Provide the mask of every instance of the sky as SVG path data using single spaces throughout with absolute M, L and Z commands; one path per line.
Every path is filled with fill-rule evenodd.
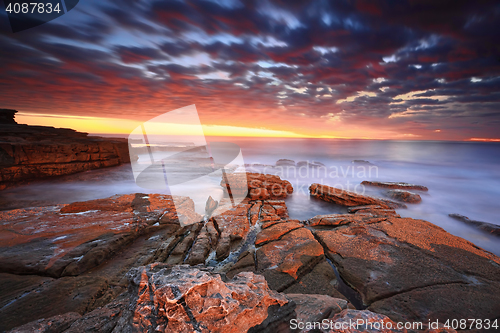
M 195 104 L 207 135 L 273 136 L 413 140 L 492 140 L 500 138 L 500 5 L 499 1 L 429 0 L 328 1 L 268 0 L 245 1 L 231 0 L 182 1 L 130 0 L 81 0 L 74 9 L 49 23 L 13 34 L 4 11 L 0 13 L 0 108 L 18 109 L 17 122 L 72 128 L 93 133 L 129 133 L 140 123 L 169 111 Z

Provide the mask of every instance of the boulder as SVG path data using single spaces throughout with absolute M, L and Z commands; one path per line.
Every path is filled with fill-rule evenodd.
M 358 194 L 353 192 L 315 183 L 310 185 L 309 189 L 311 196 L 325 201 L 334 203 L 343 206 L 351 207 L 352 206 L 375 205 L 379 206 L 383 209 L 407 207 L 403 204 L 401 204 L 387 200 L 374 198 Z
M 455 219 L 478 228 L 479 229 L 489 233 L 496 236 L 500 236 L 500 226 L 490 223 L 472 220 L 465 216 L 458 214 L 449 214 L 449 216 Z
M 285 235 L 296 229 L 304 227 L 299 223 L 289 222 L 287 223 L 277 223 L 263 230 L 256 235 L 255 245 L 260 246 L 268 243 L 274 241 L 281 239 Z
M 420 203 L 422 200 L 420 196 L 421 195 L 404 190 L 391 190 L 387 192 L 387 195 L 392 199 L 393 199 L 407 203 Z
M 428 191 L 428 188 L 424 186 L 420 185 L 411 184 L 402 182 L 388 182 L 368 181 L 364 181 L 360 184 L 365 185 L 386 188 L 394 189 L 407 190 L 411 190 Z
M 18 246 L 3 248 L 5 263 L 4 270 L 12 272 L 27 272 L 52 276 L 65 276 L 57 279 L 24 275 L 21 282 L 15 282 L 22 276 L 6 274 L 8 278 L 0 284 L 6 288 L 1 290 L 0 305 L 0 318 L 10 318 L 0 320 L 2 329 L 9 329 L 33 319 L 48 318 L 71 310 L 85 316 L 73 326 L 78 332 L 87 320 L 98 331 L 118 323 L 101 322 L 108 312 L 116 317 L 121 310 L 109 309 L 103 314 L 88 314 L 97 307 L 104 306 L 117 297 L 126 287 L 125 272 L 132 267 L 157 261 L 173 264 L 187 263 L 194 265 L 206 263 L 214 266 L 217 253 L 229 269 L 244 250 L 254 246 L 255 232 L 261 228 L 262 223 L 283 222 L 288 218 L 285 201 L 277 200 L 244 202 L 230 210 L 221 213 L 205 222 L 181 227 L 176 217 L 177 213 L 170 196 L 136 194 L 42 208 L 1 212 L 2 229 L 0 233 L 8 242 Z M 181 208 L 186 215 L 194 207 L 190 198 L 182 201 L 177 197 L 176 203 L 182 202 Z M 57 256 L 51 268 L 47 268 L 47 261 Z M 24 241 L 32 239 L 32 243 Z M 36 311 L 32 310 L 36 303 Z
M 15 113 L 19 112 L 18 111 L 10 109 L 0 109 L 0 124 L 10 124 L 8 125 L 14 124 L 14 125 L 18 123 L 15 120 Z

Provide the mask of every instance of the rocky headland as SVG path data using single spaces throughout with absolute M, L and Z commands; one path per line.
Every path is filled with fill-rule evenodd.
M 349 192 L 318 184 L 310 185 L 311 195 L 322 200 L 347 207 L 347 214 L 320 215 L 303 221 L 290 219 L 284 198 L 293 192 L 292 185 L 276 176 L 247 173 L 248 197 L 236 207 L 224 212 L 214 210 L 211 217 L 203 221 L 201 216 L 196 217 L 191 199 L 184 197 L 176 209 L 170 196 L 154 194 L 133 194 L 55 206 L 19 209 L 0 212 L 0 289 L 0 331 L 20 332 L 341 332 L 333 328 L 307 328 L 304 323 L 326 320 L 331 326 L 362 318 L 367 323 L 391 323 L 393 328 L 384 332 L 456 332 L 452 330 L 428 326 L 430 322 L 458 319 L 480 319 L 500 320 L 500 258 L 426 221 L 400 217 L 396 210 L 405 204 Z M 423 322 L 422 329 L 396 329 L 396 322 Z M 177 222 L 181 213 L 202 221 L 183 227 Z M 348 332 L 377 332 L 364 325 Z
M 57 128 L 42 126 L 32 126 L 17 124 L 15 120 L 16 110 L 0 109 L 0 190 L 18 184 L 41 178 L 66 175 L 99 168 L 116 166 L 130 161 L 128 149 L 128 143 L 126 139 L 111 139 L 99 137 L 92 137 L 85 133 L 78 132 L 71 129 Z

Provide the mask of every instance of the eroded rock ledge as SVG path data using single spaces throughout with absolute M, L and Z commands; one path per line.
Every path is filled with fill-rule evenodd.
M 100 168 L 114 166 L 130 162 L 128 150 L 128 143 L 126 139 L 110 139 L 98 137 L 89 137 L 87 133 L 78 132 L 73 130 L 41 126 L 32 126 L 17 124 L 14 119 L 14 110 L 0 110 L 0 190 L 18 183 L 40 178 L 65 175 Z

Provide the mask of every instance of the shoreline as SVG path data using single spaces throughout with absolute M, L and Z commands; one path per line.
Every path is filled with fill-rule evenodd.
M 402 218 L 383 201 L 332 189 L 324 185 L 311 186 L 312 193 L 325 201 L 340 200 L 350 207 L 347 214 L 332 214 L 315 217 L 305 221 L 292 220 L 288 216 L 284 191 L 278 198 L 264 188 L 276 185 L 287 187 L 287 182 L 261 174 L 247 174 L 252 179 L 260 179 L 249 198 L 232 210 L 216 214 L 206 222 L 180 227 L 175 215 L 166 216 L 162 207 L 172 205 L 169 196 L 150 194 L 127 195 L 43 208 L 0 212 L 2 219 L 23 234 L 33 223 L 47 225 L 46 230 L 40 229 L 37 236 L 27 243 L 20 238 L 9 247 L 0 249 L 0 267 L 7 286 L 33 275 L 45 280 L 41 295 L 27 291 L 24 286 L 9 304 L 0 310 L 0 316 L 11 308 L 22 314 L 17 320 L 29 321 L 19 307 L 33 301 L 33 297 L 43 297 L 53 306 L 38 315 L 43 318 L 75 310 L 79 315 L 65 315 L 71 319 L 68 327 L 89 327 L 96 324 L 95 315 L 102 316 L 111 308 L 117 309 L 116 318 L 104 320 L 110 323 L 122 318 L 124 327 L 136 327 L 137 321 L 128 321 L 126 306 L 144 310 L 148 303 L 126 293 L 126 285 L 135 283 L 133 278 L 127 284 L 126 272 L 140 269 L 152 278 L 160 273 L 155 267 L 163 262 L 169 270 L 186 263 L 195 269 L 210 269 L 209 278 L 224 274 L 228 279 L 264 277 L 268 290 L 273 290 L 290 302 L 296 296 L 306 305 L 319 295 L 337 300 L 351 300 L 361 310 L 349 310 L 349 301 L 339 313 L 372 316 L 386 316 L 387 320 L 408 322 L 412 321 L 447 320 L 446 316 L 466 316 L 470 309 L 456 301 L 467 294 L 468 300 L 481 315 L 492 317 L 500 303 L 491 295 L 500 295 L 500 280 L 500 259 L 426 221 Z M 60 290 L 63 279 L 80 283 L 87 276 L 94 280 L 85 292 L 78 286 L 74 292 L 83 293 L 86 306 L 81 308 L 81 300 L 71 301 L 72 306 L 61 308 L 52 291 Z M 48 238 L 61 249 L 48 266 L 35 257 L 26 258 L 26 246 L 31 246 Z M 335 286 L 342 285 L 341 281 L 356 292 L 362 304 L 338 291 Z M 283 309 L 288 315 L 274 318 L 282 324 L 301 314 Z M 403 306 L 408 293 L 414 294 L 409 313 Z M 93 227 L 83 232 L 96 219 L 106 222 L 97 229 Z M 51 222 L 61 219 L 67 223 L 58 222 L 58 231 L 52 232 Z M 159 322 L 163 320 L 159 314 L 149 313 L 147 317 Z M 434 303 L 436 292 L 446 305 Z M 199 274 L 184 265 L 186 274 Z M 210 268 L 211 259 L 223 263 Z M 192 214 L 189 204 L 181 214 Z M 76 233 L 71 230 L 76 226 L 83 231 Z M 21 216 L 34 216 L 32 222 Z M 201 281 L 190 288 L 201 287 Z M 101 245 L 92 247 L 96 239 Z M 188 280 L 176 281 L 180 286 Z M 115 230 L 111 239 L 108 230 Z M 208 326 L 211 319 L 204 318 Z M 22 274 L 20 269 L 30 269 Z

